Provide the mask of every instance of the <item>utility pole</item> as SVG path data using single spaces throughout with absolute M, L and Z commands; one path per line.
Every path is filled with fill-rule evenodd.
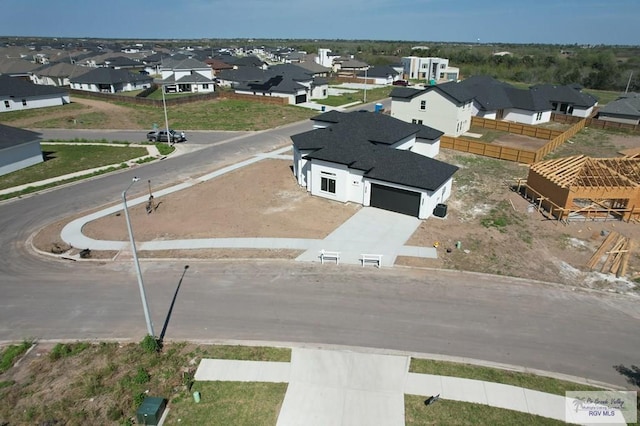
M 367 91 L 367 78 L 368 68 L 369 67 L 365 68 L 365 79 L 364 94 L 363 103 L 366 103 L 367 101 L 366 97 Z
M 150 316 L 146 295 L 144 287 L 142 274 L 139 262 L 132 228 L 127 205 L 126 194 L 133 184 L 139 180 L 138 177 L 134 177 L 129 185 L 122 193 L 122 197 L 127 227 L 130 239 L 130 241 L 139 289 L 141 299 L 147 328 L 148 335 L 149 335 L 155 338 L 154 330 Z
M 629 93 L 628 92 L 630 85 L 633 73 L 633 71 L 631 71 L 630 74 L 627 85 L 626 86 L 625 93 Z

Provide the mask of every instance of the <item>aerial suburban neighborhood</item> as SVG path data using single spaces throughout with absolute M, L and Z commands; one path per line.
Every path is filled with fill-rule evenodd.
M 637 421 L 639 284 L 640 192 L 640 47 L 628 46 L 538 44 L 317 39 L 182 39 L 0 36 L 0 218 L 5 252 L 0 283 L 0 424 L 187 424 L 368 425 L 589 423 L 593 414 L 582 409 L 583 398 L 613 395 L 625 404 L 597 408 L 620 424 Z

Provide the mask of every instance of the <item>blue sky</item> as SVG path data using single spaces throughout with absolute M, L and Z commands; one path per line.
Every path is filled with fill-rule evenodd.
M 640 18 L 640 0 L 495 0 L 485 2 L 474 0 L 243 0 L 1 0 L 2 22 L 0 36 L 87 37 L 102 38 L 183 39 L 218 38 L 357 39 L 464 42 L 546 43 L 569 44 L 619 44 L 640 45 L 640 32 L 637 28 Z

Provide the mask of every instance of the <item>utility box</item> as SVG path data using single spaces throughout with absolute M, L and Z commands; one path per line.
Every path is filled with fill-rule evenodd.
M 154 397 L 145 397 L 144 401 L 137 410 L 136 418 L 138 424 L 149 425 L 158 425 L 164 411 L 167 402 L 164 398 Z
M 447 213 L 447 205 L 445 204 L 437 204 L 435 208 L 434 207 L 433 215 L 437 217 L 443 218 L 446 217 Z

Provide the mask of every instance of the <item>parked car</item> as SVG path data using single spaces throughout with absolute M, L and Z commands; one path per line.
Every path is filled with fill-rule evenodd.
M 179 142 L 183 142 L 187 140 L 185 132 L 180 132 L 170 129 L 169 132 L 170 137 L 168 139 L 166 130 L 154 130 L 147 133 L 147 140 L 153 142 L 168 142 L 174 143 Z
M 409 86 L 409 82 L 405 80 L 395 80 L 397 81 L 393 81 L 392 85 L 397 86 Z

